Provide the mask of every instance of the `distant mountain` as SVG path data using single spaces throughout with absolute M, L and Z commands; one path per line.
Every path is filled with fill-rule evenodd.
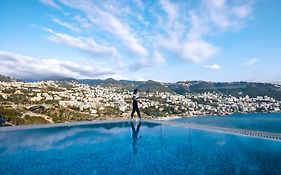
M 154 91 L 165 92 L 176 93 L 173 90 L 165 86 L 165 85 L 155 81 L 150 80 L 138 86 L 139 91 Z
M 104 86 L 115 85 L 122 86 L 130 90 L 137 88 L 141 91 L 150 92 L 154 91 L 175 93 L 183 95 L 187 93 L 194 93 L 215 92 L 224 94 L 228 95 L 232 95 L 236 97 L 245 96 L 247 95 L 251 97 L 262 96 L 268 96 L 276 98 L 277 100 L 281 100 L 281 85 L 276 83 L 275 84 L 269 83 L 244 82 L 218 82 L 196 81 L 180 81 L 176 83 L 165 83 L 157 82 L 152 80 L 146 81 L 117 80 L 110 78 L 104 80 L 98 79 L 77 79 L 65 77 L 50 77 L 39 81 L 47 81 L 49 80 L 58 81 L 62 83 L 70 82 L 74 82 L 92 85 L 99 85 Z M 0 81 L 4 81 L 8 82 L 19 81 L 14 78 L 0 75 Z
M 176 92 L 176 93 L 184 95 L 186 93 L 194 93 L 215 92 L 222 93 L 224 94 L 236 96 L 236 97 L 248 95 L 251 97 L 262 96 L 269 96 L 274 97 L 279 100 L 281 100 L 281 86 L 276 84 L 264 83 L 242 82 L 216 82 L 194 81 L 186 81 L 184 82 L 178 82 L 170 85 L 169 88 Z
M 100 79 L 81 79 L 77 81 L 80 82 L 78 83 L 93 85 L 98 85 L 102 83 L 104 81 Z
M 102 84 L 113 85 L 124 85 L 125 87 L 126 83 L 122 83 L 121 81 L 113 79 L 114 78 L 107 78 L 109 79 L 105 79 L 102 83 Z
M 119 80 L 122 82 L 133 88 L 135 88 L 139 86 L 144 83 L 146 82 L 144 81 L 140 81 L 126 80 Z
M 0 82 L 14 82 L 21 81 L 14 78 L 13 77 L 0 75 Z
M 45 81 L 52 81 L 67 82 L 78 82 L 78 80 L 74 78 L 64 77 L 53 77 L 51 78 L 47 78 L 42 80 Z
M 277 82 L 272 82 L 272 84 L 276 84 L 281 85 L 281 81 L 275 81 Z
M 140 85 L 141 84 L 143 84 L 143 82 L 139 81 L 123 80 L 116 80 L 112 78 L 109 78 L 104 80 L 98 79 L 81 79 L 77 81 L 80 83 L 92 85 L 101 85 L 105 86 L 110 85 L 116 85 L 123 86 L 129 89 L 133 89 Z
M 175 93 L 170 89 L 165 86 L 165 85 L 155 81 L 150 80 L 145 82 L 146 81 L 140 81 L 122 80 L 117 80 L 110 78 L 108 79 L 103 80 L 99 79 L 82 79 L 77 82 L 91 85 L 103 85 L 101 86 L 115 85 L 124 86 L 124 87 L 129 89 L 130 90 L 137 88 L 141 91 L 153 91 L 168 92 Z
M 46 81 L 51 81 L 66 82 L 77 82 L 78 80 L 74 78 L 68 77 L 49 77 L 45 78 L 36 78 L 30 79 L 32 78 L 24 79 L 25 82 L 31 82 Z

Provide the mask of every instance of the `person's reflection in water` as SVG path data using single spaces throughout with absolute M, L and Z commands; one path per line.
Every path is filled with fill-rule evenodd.
M 143 136 L 138 136 L 139 134 L 140 129 L 141 125 L 141 122 L 138 122 L 138 124 L 136 130 L 134 124 L 131 120 L 130 125 L 131 123 L 132 135 L 132 143 L 131 147 L 132 145 L 132 150 L 134 154 L 137 154 L 137 144 L 138 140 Z

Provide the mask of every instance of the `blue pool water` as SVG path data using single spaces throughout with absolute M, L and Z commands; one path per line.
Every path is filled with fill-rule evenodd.
M 92 124 L 31 129 L 23 129 L 7 131 L 0 131 L 0 174 L 3 175 L 62 174 L 174 174 L 268 174 L 281 174 L 281 142 L 215 132 L 211 132 L 174 126 L 144 122 L 140 124 L 137 122 L 131 123 L 128 121 L 124 122 L 97 124 Z
M 276 133 L 281 133 L 281 113 L 255 113 L 251 114 L 235 114 L 228 116 L 204 116 L 200 117 L 182 118 L 176 119 L 172 121 L 181 122 L 189 122 L 195 124 L 199 124 L 215 126 L 224 127 L 229 127 L 241 129 L 245 129 L 257 131 L 271 132 Z

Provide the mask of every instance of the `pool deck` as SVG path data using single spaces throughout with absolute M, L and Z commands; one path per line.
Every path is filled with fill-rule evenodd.
M 167 125 L 179 127 L 189 128 L 208 131 L 214 132 L 218 132 L 232 134 L 245 136 L 249 137 L 253 137 L 265 139 L 279 141 L 281 141 L 281 133 L 274 133 L 258 131 L 249 130 L 233 128 L 220 127 L 212 126 L 207 125 L 193 124 L 187 122 L 181 123 L 183 122 L 176 122 L 168 120 L 160 121 L 162 120 L 153 120 L 143 119 L 142 122 L 152 123 L 157 124 Z M 36 125 L 30 125 L 18 126 L 0 127 L 0 132 L 11 131 L 30 129 L 44 128 L 61 127 L 67 127 L 79 125 L 101 124 L 112 123 L 129 122 L 133 120 L 128 119 L 124 119 L 122 120 L 112 120 L 90 121 L 77 122 L 61 123 L 48 124 Z

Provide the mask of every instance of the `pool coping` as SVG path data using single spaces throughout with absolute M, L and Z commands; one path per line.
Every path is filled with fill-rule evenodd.
M 131 120 L 127 119 L 121 119 L 119 120 L 105 120 L 83 121 L 75 122 L 57 123 L 43 124 L 27 125 L 9 126 L 0 127 L 0 132 L 7 131 L 13 131 L 29 129 L 47 128 L 59 127 L 70 126 L 84 125 L 95 124 L 99 124 L 114 123 L 127 122 Z
M 186 122 L 177 122 L 169 120 L 157 120 L 141 119 L 143 120 L 138 120 L 139 121 L 143 122 L 150 123 L 180 127 L 189 128 L 198 130 L 202 130 L 211 132 L 215 132 L 231 134 L 242 136 L 254 137 L 257 138 L 266 139 L 270 140 L 281 141 L 281 133 L 274 133 L 259 131 L 248 130 L 235 128 L 231 128 L 221 127 L 206 125 L 198 124 L 194 124 Z M 33 125 L 10 126 L 0 127 L 0 132 L 10 131 L 14 131 L 30 129 L 46 128 L 63 127 L 68 126 L 66 127 L 82 125 L 98 124 L 102 124 L 117 123 L 125 122 L 138 121 L 136 120 L 126 119 L 119 119 L 117 120 L 108 120 L 86 121 L 77 122 L 61 123 L 45 124 Z

